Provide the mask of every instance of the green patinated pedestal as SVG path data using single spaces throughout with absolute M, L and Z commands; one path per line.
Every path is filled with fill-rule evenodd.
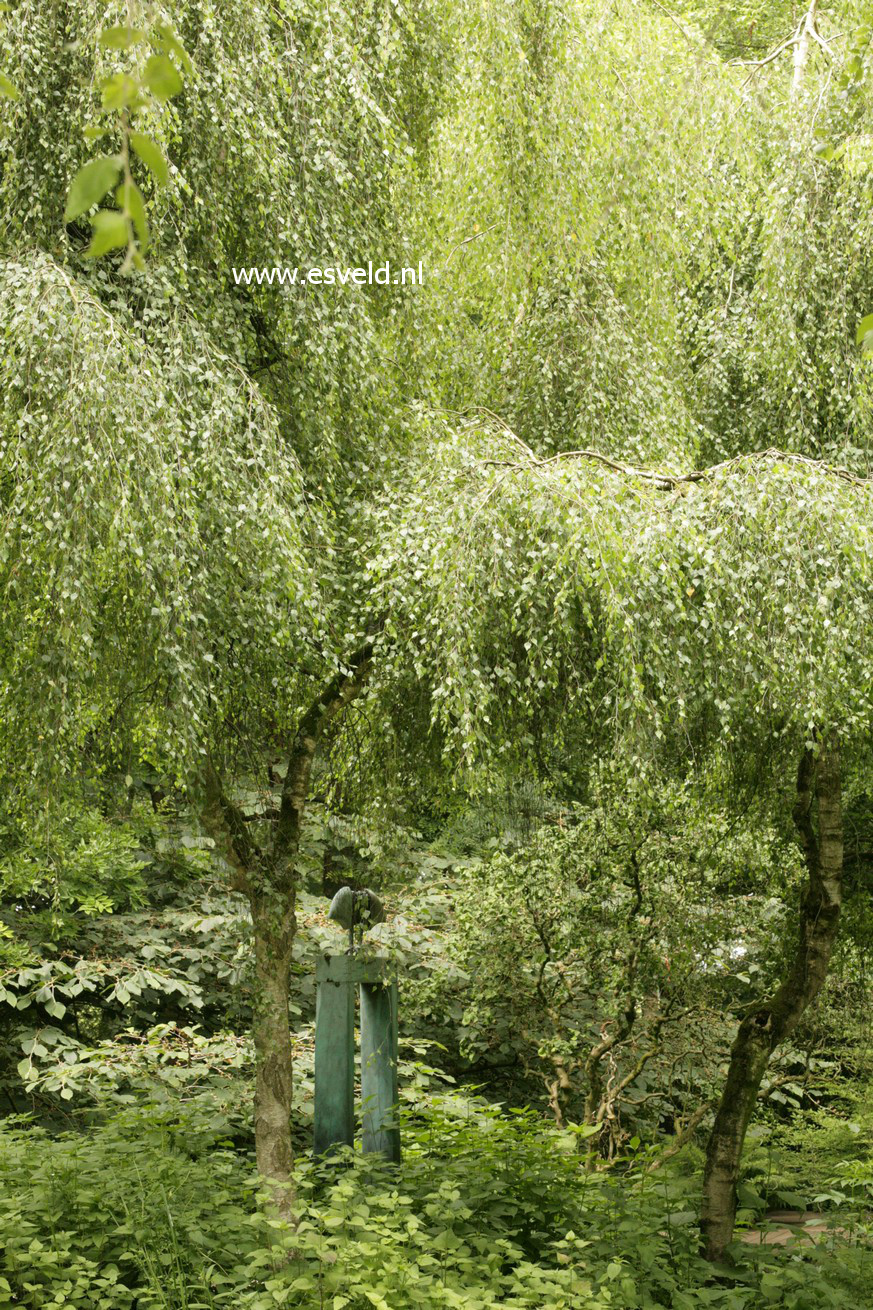
M 359 961 L 353 954 L 319 957 L 316 973 L 317 995 L 316 999 L 314 1145 L 316 1155 L 328 1153 L 337 1146 L 354 1144 L 354 1045 L 355 987 L 360 987 L 362 1146 L 365 1152 L 380 1152 L 386 1159 L 397 1162 L 400 1158 L 399 1130 L 394 1118 L 398 1097 L 397 1064 L 397 985 L 389 978 L 385 961 Z
M 316 1154 L 321 1154 L 340 1144 L 352 1145 L 354 1134 L 354 1029 L 355 1001 L 353 971 L 355 961 L 349 956 L 321 957 L 318 961 L 316 975 L 317 988 L 316 997 L 314 1147 Z
M 393 982 L 374 983 L 363 982 L 360 990 L 362 1136 L 363 1152 L 377 1152 L 395 1163 L 400 1161 L 400 1142 L 396 1116 L 398 1093 L 397 1057 L 398 1052 L 397 985 Z

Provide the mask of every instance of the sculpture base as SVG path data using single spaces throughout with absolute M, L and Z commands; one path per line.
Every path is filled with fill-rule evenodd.
M 316 970 L 317 993 L 316 997 L 314 1144 L 315 1153 L 322 1156 L 343 1145 L 354 1145 L 354 1048 L 355 986 L 360 988 L 362 1147 L 365 1152 L 378 1153 L 396 1163 L 400 1158 L 399 1129 L 395 1120 L 398 1097 L 397 1059 L 398 1041 L 397 983 L 390 976 L 388 961 L 358 960 L 354 955 L 320 956 Z

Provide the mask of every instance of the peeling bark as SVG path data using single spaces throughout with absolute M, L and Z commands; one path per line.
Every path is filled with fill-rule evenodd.
M 843 850 L 839 745 L 834 740 L 822 744 L 817 761 L 807 750 L 800 761 L 793 817 L 806 861 L 807 880 L 801 900 L 797 948 L 785 979 L 771 997 L 756 1005 L 742 1020 L 732 1048 L 728 1073 L 707 1148 L 701 1221 L 706 1255 L 712 1261 L 721 1261 L 732 1238 L 736 1211 L 736 1188 L 745 1136 L 771 1054 L 792 1031 L 825 982 L 840 916 Z M 813 798 L 817 809 L 817 828 L 812 821 Z

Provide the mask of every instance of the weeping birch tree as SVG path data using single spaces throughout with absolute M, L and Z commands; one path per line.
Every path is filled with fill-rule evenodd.
M 432 722 L 449 760 L 464 760 L 474 779 L 515 767 L 535 772 L 546 756 L 614 750 L 640 771 L 659 758 L 669 770 L 706 775 L 714 760 L 752 765 L 784 828 L 793 826 L 807 869 L 787 971 L 773 995 L 760 995 L 740 1022 L 707 1150 L 702 1216 L 707 1255 L 720 1260 L 732 1236 L 743 1142 L 771 1054 L 790 1034 L 823 986 L 839 923 L 842 870 L 841 762 L 866 741 L 873 712 L 873 497 L 869 483 L 848 471 L 772 450 L 691 473 L 634 467 L 585 450 L 538 460 L 516 437 L 472 425 L 447 437 L 424 490 L 409 488 L 406 510 L 378 561 L 386 622 L 384 665 L 371 694 L 403 682 L 406 660 L 429 690 Z M 420 514 L 423 495 L 432 508 L 429 520 Z
M 407 437 L 386 381 L 395 367 L 383 353 L 380 327 L 399 312 L 399 302 L 353 287 L 344 295 L 240 288 L 231 270 L 254 265 L 357 264 L 369 255 L 409 264 L 398 220 L 402 178 L 425 149 L 440 77 L 420 87 L 408 71 L 434 60 L 439 34 L 428 12 L 376 4 L 358 16 L 317 6 L 101 3 L 43 5 L 24 0 L 3 21 L 3 65 L 22 95 L 0 101 L 0 290 L 4 335 L 0 369 L 0 586 L 5 620 L 0 633 L 0 753 L 7 803 L 19 814 L 50 813 L 53 798 L 107 779 L 150 773 L 193 803 L 211 833 L 229 885 L 247 899 L 255 934 L 255 1136 L 258 1167 L 282 1216 L 291 1219 L 291 1047 L 288 1006 L 289 961 L 295 931 L 296 853 L 316 744 L 364 678 L 371 651 L 341 544 L 350 513 Z M 244 774 L 263 795 L 262 823 L 253 825 L 234 801 L 235 780 Z

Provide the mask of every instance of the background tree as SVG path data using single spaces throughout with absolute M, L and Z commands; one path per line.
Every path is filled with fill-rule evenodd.
M 741 1026 L 710 1148 L 704 1216 L 710 1257 L 719 1259 L 731 1237 L 741 1147 L 769 1055 L 794 1028 L 824 980 L 837 929 L 842 871 L 839 753 L 865 741 L 871 719 L 870 618 L 869 483 L 805 460 L 771 454 L 734 461 L 701 476 L 642 472 L 584 453 L 540 461 L 506 436 L 486 433 L 477 445 L 469 427 L 446 445 L 443 479 L 431 481 L 426 494 L 440 529 L 416 527 L 418 490 L 411 490 L 408 515 L 381 559 L 392 625 L 417 633 L 417 670 L 430 686 L 434 717 L 450 752 L 463 751 L 472 768 L 537 768 L 536 734 L 543 731 L 557 757 L 583 740 L 612 743 L 638 767 L 662 755 L 700 769 L 714 758 L 758 761 L 756 788 L 770 787 L 783 824 L 793 814 L 808 867 L 808 887 L 800 902 L 798 946 L 778 992 L 755 1007 Z M 790 759 L 800 759 L 796 799 L 785 797 L 782 771 Z M 410 573 L 421 580 L 415 593 L 407 585 Z

